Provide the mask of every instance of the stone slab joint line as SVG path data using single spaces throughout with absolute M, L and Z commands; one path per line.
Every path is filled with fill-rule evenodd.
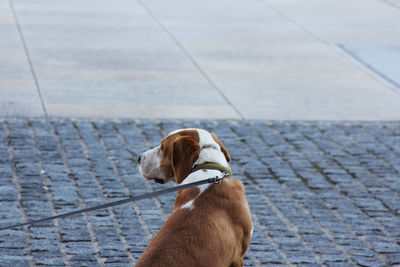
M 100 251 L 101 247 L 94 231 L 93 226 L 88 217 L 88 214 L 84 213 L 82 216 L 86 224 L 87 228 L 91 241 L 92 246 L 95 252 L 96 252 L 95 257 L 99 265 L 100 266 L 104 267 L 106 259 L 102 258 Z M 57 144 L 57 148 L 64 162 L 64 165 L 68 171 L 68 175 L 69 174 L 73 173 L 69 164 L 68 159 L 64 150 L 64 145 L 62 140 L 58 133 L 56 124 L 53 122 L 51 122 L 51 129 L 56 140 Z M 80 190 L 75 180 L 72 179 L 73 183 L 80 207 L 86 208 L 86 205 L 79 192 Z
M 288 14 L 282 10 L 272 4 L 267 0 L 257 0 L 274 10 L 283 17 L 300 29 L 305 32 L 312 37 L 326 45 L 334 51 L 343 58 L 352 62 L 356 65 L 367 74 L 374 79 L 381 83 L 387 88 L 391 90 L 400 95 L 400 85 L 399 85 L 367 64 L 366 64 L 360 59 L 356 56 L 346 50 L 343 44 L 338 44 L 332 43 L 326 40 L 300 23 L 294 19 Z
M 12 2 L 12 0 L 9 0 L 9 4 L 16 24 L 21 40 L 27 60 L 30 69 L 36 88 L 36 90 L 40 100 L 42 108 L 46 118 L 48 119 L 48 115 L 45 104 L 43 99 L 38 80 L 36 74 L 34 70 L 33 64 L 30 58 L 30 56 L 26 41 L 24 37 L 23 32 L 16 13 L 15 8 Z
M 367 166 L 363 165 L 360 161 L 358 161 L 363 168 L 370 173 L 384 185 L 389 190 L 398 197 L 400 197 L 399 196 L 398 192 L 389 186 L 373 171 Z M 342 132 L 345 137 L 349 140 L 351 140 L 354 144 L 363 149 L 368 153 L 368 149 L 362 144 L 360 143 L 352 137 L 350 133 L 347 132 L 343 129 L 336 126 L 333 126 L 337 129 Z M 388 163 L 382 158 L 378 155 L 371 151 L 369 154 L 374 156 L 376 160 L 380 161 L 384 164 L 386 168 L 391 169 L 399 174 L 400 174 L 398 170 Z M 350 155 L 350 152 L 345 149 L 347 148 L 343 146 L 339 143 L 333 140 L 329 137 L 326 137 L 339 146 L 343 152 L 344 151 L 346 154 Z M 397 214 L 397 212 L 383 203 L 382 202 L 383 205 L 396 214 Z M 379 141 L 373 134 L 369 134 L 373 137 L 374 137 L 377 142 L 379 142 Z M 383 145 L 388 148 L 389 152 L 392 149 L 384 144 Z M 321 132 L 322 135 L 326 136 L 327 135 Z M 398 153 L 392 152 L 395 153 L 397 157 L 400 155 L 396 154 Z M 353 174 L 349 173 L 351 176 L 355 176 Z M 361 127 L 360 130 L 362 130 Z
M 132 155 L 132 160 L 136 160 L 137 156 L 134 152 L 129 150 L 128 147 L 127 142 L 128 138 L 123 135 L 118 128 L 117 124 L 113 124 L 113 128 L 116 133 L 117 136 L 122 143 L 121 145 L 122 149 L 123 149 Z M 161 211 L 164 220 L 166 220 L 169 216 L 162 208 L 161 202 L 159 198 L 157 197 L 158 198 L 154 198 L 156 205 Z M 146 186 L 149 190 L 154 191 L 154 189 L 149 182 L 150 181 L 145 180 L 146 184 Z M 140 131 L 138 126 L 135 124 L 131 126 L 139 130 Z M 124 185 L 127 189 L 129 193 L 131 193 L 129 189 L 125 183 L 124 184 Z M 148 139 L 144 139 L 145 142 L 148 143 Z M 143 136 L 142 134 L 143 138 L 146 138 Z M 151 239 L 152 235 L 150 235 Z
M 375 68 L 371 65 L 367 63 L 354 53 L 345 47 L 345 45 L 341 44 L 337 44 L 338 49 L 339 48 L 350 57 L 359 64 L 373 73 L 377 76 L 384 80 L 387 83 L 391 85 L 393 91 L 398 94 L 400 95 L 400 84 L 395 81 L 389 77 L 388 77 L 383 73 Z
M 41 171 L 41 176 L 43 180 L 44 185 L 48 188 L 50 179 L 47 174 L 43 162 L 41 153 L 38 146 L 36 132 L 33 124 L 30 121 L 28 124 L 28 129 L 32 140 L 32 144 L 35 150 L 36 157 L 40 167 Z M 67 266 L 72 266 L 71 261 L 70 263 L 71 256 L 67 254 L 66 244 L 62 241 L 62 237 L 60 231 L 61 227 L 58 219 L 53 221 L 53 223 L 56 229 L 56 233 L 59 241 L 58 245 L 59 245 L 61 253 L 63 254 L 63 257 Z M 54 198 L 53 194 L 50 190 L 46 190 L 45 193 L 47 197 L 47 201 L 50 207 L 52 215 L 56 215 L 56 209 L 54 203 Z
M 301 266 L 400 266 L 400 234 L 398 209 L 400 186 L 398 181 L 400 122 L 298 122 L 223 120 L 135 120 L 51 119 L 41 118 L 19 118 L 0 119 L 0 178 L 0 209 L 4 212 L 15 208 L 13 216 L 22 221 L 22 211 L 31 219 L 43 212 L 51 212 L 50 201 L 56 209 L 62 209 L 64 204 L 78 206 L 79 198 L 87 204 L 102 200 L 104 196 L 95 180 L 97 175 L 105 193 L 109 193 L 110 199 L 126 193 L 122 189 L 143 191 L 158 186 L 148 183 L 132 168 L 137 154 L 143 149 L 158 143 L 161 137 L 172 130 L 182 127 L 205 128 L 216 133 L 231 152 L 233 172 L 244 181 L 255 228 L 253 238 L 245 259 L 246 266 Z M 160 228 L 174 200 L 172 196 L 157 202 L 144 203 L 137 209 L 114 209 L 116 217 L 112 220 L 104 212 L 88 217 L 91 230 L 84 217 L 71 221 L 60 220 L 61 240 L 56 233 L 57 229 L 49 225 L 5 233 L 0 243 L 0 266 L 32 266 L 47 265 L 127 266 L 133 262 L 123 248 L 119 235 L 124 230 L 126 245 L 135 259 L 140 256 L 152 235 Z M 388 202 L 393 210 L 372 204 L 379 201 Z M 41 190 L 50 181 L 50 196 Z M 28 205 L 36 193 L 40 194 L 33 207 Z M 146 225 L 150 234 L 146 236 L 141 223 Z M 67 250 L 61 254 L 60 245 Z M 356 201 L 366 201 L 368 206 Z M 143 221 L 138 220 L 142 211 Z M 70 198 L 68 204 L 61 201 Z M 109 190 L 108 184 L 116 186 Z M 87 234 L 90 229 L 95 236 Z
M 323 262 L 321 258 L 313 249 L 313 247 L 308 244 L 302 237 L 297 226 L 291 222 L 289 218 L 275 205 L 273 200 L 266 194 L 261 190 L 259 183 L 252 178 L 250 173 L 239 163 L 248 180 L 252 183 L 254 187 L 256 187 L 258 191 L 262 192 L 261 194 L 268 204 L 276 214 L 295 235 L 296 238 L 301 242 L 305 249 L 309 251 L 314 257 L 317 260 L 318 264 L 322 264 Z M 245 142 L 246 149 L 252 154 L 261 162 L 259 157 L 255 154 L 252 148 L 250 148 Z M 238 133 L 233 127 L 229 129 L 239 138 L 242 136 Z M 299 205 L 306 214 L 308 213 L 305 208 Z M 284 186 L 282 187 L 289 193 L 290 191 Z M 268 168 L 269 167 L 262 163 L 264 167 Z M 277 177 L 272 171 L 271 173 L 277 178 Z M 294 202 L 298 205 L 297 201 Z M 246 125 L 249 127 L 250 129 L 250 125 Z M 324 229 L 320 229 L 324 232 Z
M 133 126 L 136 129 L 140 132 L 143 139 L 147 147 L 151 148 L 152 146 L 150 141 L 147 137 L 145 130 L 135 123 Z M 162 207 L 160 198 L 158 197 L 156 198 L 154 198 L 157 208 L 158 208 L 161 210 L 164 221 L 165 220 L 169 217 L 169 214 L 166 213 Z M 146 187 L 152 191 L 154 191 L 154 189 L 150 182 L 146 179 L 145 181 L 146 185 Z M 124 139 L 124 143 L 126 147 L 126 142 Z
M 390 1 L 386 0 L 379 0 L 382 2 L 399 11 L 400 11 L 400 2 L 397 3 L 399 4 L 396 4 Z
M 340 194 L 354 204 L 365 216 L 371 220 L 371 223 L 375 225 L 381 232 L 385 234 L 387 238 L 391 238 L 393 242 L 394 240 L 392 238 L 381 224 L 375 220 L 372 216 L 368 216 L 368 215 L 365 210 L 364 210 L 356 205 L 355 201 L 351 198 L 342 193 L 339 189 L 335 187 L 335 190 L 338 190 L 339 195 Z M 315 143 L 311 138 L 303 133 L 301 133 L 307 140 L 315 145 L 321 152 L 325 153 L 325 151 L 321 148 L 319 144 Z M 363 236 L 360 236 L 360 239 L 372 250 L 370 251 L 374 251 L 373 247 L 370 240 Z M 338 212 L 338 216 L 340 216 L 346 224 L 348 224 L 349 229 L 355 233 L 357 232 L 357 230 L 353 228 L 350 224 L 346 223 L 346 219 L 341 215 Z M 311 162 L 308 158 L 307 156 L 300 152 L 297 148 L 293 147 L 294 149 L 310 162 Z M 337 165 L 343 167 L 342 165 L 333 158 L 330 160 Z M 324 173 L 320 173 L 331 183 L 333 183 Z M 377 258 L 382 259 L 383 256 L 377 253 L 375 253 L 377 257 Z M 359 185 L 363 187 L 362 183 L 358 181 Z M 290 143 L 289 140 L 285 140 L 289 143 Z M 351 174 L 346 171 L 350 176 Z M 295 128 L 292 126 L 288 126 L 293 128 Z M 376 200 L 381 202 L 379 199 Z M 312 126 L 310 126 L 314 128 L 316 127 Z M 286 139 L 284 136 L 282 137 Z M 384 203 L 380 203 L 383 204 L 384 206 Z
M 180 49 L 189 60 L 200 73 L 208 82 L 221 96 L 226 102 L 227 104 L 233 108 L 235 112 L 239 115 L 241 119 L 245 120 L 246 119 L 242 113 L 240 111 L 229 99 L 214 82 L 200 66 L 174 34 L 162 23 L 150 9 L 149 7 L 144 4 L 141 0 L 137 0 L 137 2 L 155 22 L 172 40 Z
M 356 235 L 356 230 L 355 230 L 347 223 L 345 218 L 337 211 L 333 211 L 332 207 L 323 199 L 320 200 L 332 211 L 332 212 L 337 219 L 347 227 L 349 231 L 355 235 Z M 278 136 L 283 140 L 284 140 L 286 144 L 294 149 L 298 153 L 308 159 L 308 158 L 296 149 L 290 141 L 284 136 L 280 133 L 278 129 L 274 128 L 274 126 L 270 124 L 269 128 L 273 130 L 274 134 Z M 366 246 L 372 251 L 373 251 L 371 247 L 364 238 L 359 237 L 361 241 L 363 241 Z M 282 159 L 291 169 L 295 169 L 291 166 L 291 163 L 287 161 L 288 160 L 282 158 Z M 343 246 L 339 245 L 336 240 L 333 240 L 336 245 L 338 245 L 339 248 Z M 376 257 L 379 258 L 379 255 L 375 254 Z M 263 138 L 261 139 L 268 145 Z M 280 155 L 276 154 L 277 157 L 281 157 Z M 348 255 L 348 252 L 346 251 L 345 255 Z M 330 232 L 329 228 L 326 230 Z M 336 187 L 335 190 L 339 190 Z M 305 183 L 302 178 L 303 183 Z M 297 173 L 295 172 L 297 176 L 298 174 Z M 309 187 L 308 185 L 305 186 Z
M 121 185 L 124 189 L 127 195 L 132 195 L 132 194 L 128 186 L 124 181 L 122 178 L 120 167 L 118 167 L 116 163 L 116 159 L 114 157 L 111 152 L 111 149 L 107 146 L 102 137 L 101 129 L 99 127 L 95 127 L 98 134 L 98 137 L 103 148 L 109 158 L 111 163 L 113 167 L 113 170 L 117 177 Z M 118 127 L 114 124 L 112 124 L 112 129 L 115 133 L 117 137 L 120 142 L 120 149 L 123 150 L 128 151 L 126 147 L 126 141 L 125 137 L 122 136 L 118 130 Z M 142 218 L 140 211 L 138 214 L 142 220 L 144 229 L 145 229 L 147 234 L 148 234 L 149 239 L 151 239 L 153 235 L 152 235 L 150 230 L 144 222 L 143 217 Z M 155 200 L 157 208 L 161 209 L 161 205 L 159 199 L 157 198 L 152 199 Z M 151 190 L 151 192 L 155 190 L 150 186 L 149 181 L 145 180 L 147 188 Z M 139 211 L 140 209 L 139 204 L 138 206 L 135 202 L 135 210 Z M 168 216 L 164 214 L 163 213 L 163 217 L 165 220 Z
M 243 165 L 240 161 L 233 160 L 234 164 L 236 164 L 242 171 L 244 176 L 249 183 L 246 187 L 251 187 L 255 189 L 263 198 L 267 204 L 287 228 L 287 229 L 293 233 L 295 237 L 304 247 L 306 251 L 310 252 L 318 264 L 322 265 L 322 260 L 320 256 L 316 254 L 310 246 L 303 240 L 298 232 L 298 227 L 290 221 L 290 219 L 284 215 L 280 209 L 275 205 L 273 200 L 264 192 L 262 190 L 259 184 L 251 175 L 247 169 Z M 296 266 L 290 262 L 290 260 L 286 254 L 283 249 L 281 249 L 279 244 L 274 241 L 272 236 L 268 232 L 267 226 L 259 224 L 259 217 L 256 212 L 252 212 L 252 216 L 256 219 L 255 223 L 262 229 L 267 238 L 275 248 L 286 262 L 286 265 L 291 266 Z M 242 138 L 241 134 L 235 130 L 233 125 L 230 126 L 232 127 L 228 127 L 232 134 L 237 138 Z M 250 148 L 246 144 L 246 147 L 250 153 L 252 153 Z M 201 125 L 211 131 L 206 125 Z M 249 124 L 244 124 L 248 127 L 249 127 Z
M 143 215 L 142 209 L 137 203 L 131 202 L 134 207 L 136 213 L 145 232 L 146 237 L 150 240 L 152 239 L 153 235 L 150 228 L 148 226 L 145 221 L 145 220 L 142 215 Z M 126 138 L 118 129 L 118 127 L 114 128 L 122 143 L 123 141 L 123 147 L 125 147 L 125 150 L 129 152 L 132 156 L 134 152 L 133 152 L 127 149 Z M 144 134 L 142 129 L 135 123 L 134 122 L 131 126 L 139 132 L 145 143 L 149 143 Z M 161 206 L 160 201 L 158 197 L 153 199 L 155 201 L 157 209 L 161 209 Z M 149 190 L 154 191 L 153 187 L 149 184 L 149 181 L 145 180 L 145 182 L 146 186 Z M 163 211 L 162 210 L 163 216 L 164 221 L 167 217 Z M 129 188 L 124 184 L 124 185 L 128 190 L 130 192 Z M 136 154 L 133 155 L 137 156 Z M 147 146 L 150 147 L 150 145 Z
M 94 123 L 92 123 L 93 128 L 97 135 L 97 137 L 100 142 L 102 148 L 106 154 L 112 166 L 113 171 L 120 184 L 124 190 L 127 195 L 132 195 L 128 186 L 123 180 L 121 176 L 120 170 L 115 161 L 116 160 L 110 151 L 103 138 L 102 132 L 106 131 Z M 139 221 L 144 230 L 146 236 L 150 241 L 153 236 L 152 231 L 148 226 L 145 219 L 142 217 L 143 213 L 139 204 L 133 202 L 131 203 L 139 219 Z M 119 133 L 114 125 L 111 127 L 113 131 L 114 130 L 118 138 L 122 144 L 121 146 L 124 147 L 124 142 L 123 137 L 118 137 Z M 153 198 L 156 204 L 157 208 L 162 208 L 158 198 Z M 149 181 L 145 180 L 147 188 L 154 192 L 154 189 L 150 186 Z M 164 220 L 166 217 L 164 214 Z
M 11 168 L 13 172 L 12 181 L 15 187 L 17 194 L 18 207 L 17 208 L 23 222 L 28 220 L 28 216 L 24 209 L 22 204 L 23 202 L 21 191 L 22 193 L 21 184 L 19 178 L 17 174 L 17 168 L 16 163 L 14 159 L 13 152 L 14 149 L 11 142 L 11 133 L 7 123 L 3 121 L 4 134 L 7 144 L 7 151 Z M 31 266 L 34 266 L 34 259 L 32 253 L 32 241 L 31 232 L 24 228 L 24 238 L 27 242 L 27 246 L 23 249 L 26 251 L 29 258 L 29 262 Z
M 252 217 L 254 220 L 254 227 L 256 228 L 264 234 L 267 239 L 274 247 L 276 251 L 282 258 L 285 262 L 285 265 L 290 266 L 296 266 L 291 263 L 288 257 L 283 249 L 281 249 L 280 245 L 276 243 L 271 235 L 270 235 L 266 226 L 261 224 L 259 216 L 256 212 L 252 212 Z M 289 230 L 294 230 L 292 226 L 288 221 L 274 204 L 269 197 L 263 193 L 259 193 L 263 198 L 267 204 L 275 213 L 278 218 L 282 220 L 283 223 L 287 226 Z M 259 186 L 252 178 L 250 174 L 246 171 L 244 167 L 239 161 L 233 160 L 235 164 L 239 167 L 243 174 L 246 180 L 247 180 L 251 183 L 245 187 L 250 187 L 254 188 L 258 192 L 262 192 Z M 251 244 L 249 249 L 251 252 Z
M 95 174 L 94 177 L 98 187 L 103 195 L 107 202 L 111 202 L 104 189 L 104 187 L 101 183 L 98 177 L 97 171 L 95 169 L 93 165 L 91 156 L 90 155 L 90 150 L 88 146 L 86 144 L 79 130 L 79 127 L 74 121 L 73 126 L 75 133 L 79 139 L 80 144 L 82 148 L 84 154 L 92 172 Z M 136 263 L 136 262 L 129 248 L 128 242 L 127 241 L 124 236 L 116 218 L 115 212 L 114 212 L 112 208 L 108 208 L 108 213 L 112 220 L 114 224 L 116 230 L 119 236 L 118 236 L 120 240 L 123 245 L 129 259 L 132 264 Z
M 312 215 L 304 205 L 304 204 L 297 200 L 293 195 L 293 194 L 289 188 L 283 182 L 282 186 L 286 192 L 290 195 L 291 195 L 294 200 L 294 204 L 295 202 L 301 208 L 304 213 L 308 215 L 311 219 L 318 227 L 330 240 L 330 241 L 334 243 L 337 249 L 338 249 L 347 257 L 348 261 L 354 263 L 351 257 L 351 256 L 342 245 L 337 242 L 331 232 L 328 228 L 324 227 L 319 223 L 318 219 L 313 217 Z M 254 154 L 256 158 L 262 162 L 260 157 L 255 153 L 254 149 L 247 145 L 246 145 L 249 151 Z M 272 170 L 270 170 L 273 176 L 277 179 L 278 179 L 278 175 Z M 301 180 L 309 189 L 309 186 L 307 182 L 302 179 Z M 262 140 L 264 139 L 258 134 L 254 132 L 259 139 Z M 261 163 L 266 167 L 268 167 L 265 163 Z M 258 186 L 258 182 L 254 181 L 252 182 L 256 183 Z M 298 232 L 295 233 L 301 236 Z M 291 220 L 287 218 L 288 222 L 289 221 Z M 323 201 L 323 200 L 319 198 L 319 200 Z

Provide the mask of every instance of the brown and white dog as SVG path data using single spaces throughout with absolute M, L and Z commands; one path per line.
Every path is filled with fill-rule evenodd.
M 253 229 L 248 203 L 245 197 L 243 184 L 237 179 L 227 177 L 218 184 L 207 184 L 179 191 L 175 200 L 173 212 L 151 241 L 139 260 L 136 266 L 192 266 L 220 266 L 243 266 L 243 257 L 249 245 Z M 161 141 L 161 145 L 138 156 L 139 168 L 143 176 L 148 179 L 155 179 L 159 182 L 167 182 L 171 180 L 179 184 L 185 184 L 218 176 L 224 176 L 223 170 L 229 169 L 230 155 L 219 139 L 213 134 L 201 129 L 185 129 L 172 132 Z M 192 168 L 211 162 L 222 167 L 215 169 Z

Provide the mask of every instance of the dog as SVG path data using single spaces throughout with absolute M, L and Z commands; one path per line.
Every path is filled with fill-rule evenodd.
M 217 184 L 207 184 L 178 191 L 174 205 L 173 212 L 150 242 L 137 263 L 136 267 L 177 266 L 206 266 L 231 267 L 244 266 L 244 255 L 249 245 L 253 231 L 253 227 L 249 207 L 244 194 L 244 187 L 241 181 L 230 176 L 231 171 L 228 163 L 231 159 L 230 154 L 215 134 L 202 129 L 181 129 L 173 132 L 163 139 L 159 146 L 145 152 L 138 157 L 139 170 L 146 179 L 153 179 L 159 183 L 166 183 L 172 181 L 178 184 L 186 184 L 218 176 L 219 177 L 226 176 Z

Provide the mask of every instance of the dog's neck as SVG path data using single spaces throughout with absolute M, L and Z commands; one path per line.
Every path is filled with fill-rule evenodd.
M 199 156 L 197 160 L 193 166 L 200 165 L 209 162 L 215 163 L 220 165 L 228 169 L 230 169 L 229 165 L 226 159 L 224 154 L 218 149 L 214 147 L 205 147 L 201 149 Z M 183 180 L 182 184 L 186 184 L 195 182 L 218 176 L 221 177 L 225 175 L 224 171 L 222 170 L 201 169 L 191 173 Z M 200 186 L 200 191 L 204 187 L 204 191 L 208 186 L 208 185 L 205 186 Z
M 229 165 L 225 157 L 224 153 L 217 148 L 213 146 L 205 146 L 201 148 L 199 156 L 197 160 L 194 164 L 193 166 L 203 164 L 207 162 L 210 162 L 215 163 L 221 165 L 226 168 L 229 168 Z

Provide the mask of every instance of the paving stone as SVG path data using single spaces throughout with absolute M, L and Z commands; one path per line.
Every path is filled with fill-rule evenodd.
M 279 253 L 273 252 L 264 252 L 256 251 L 252 254 L 263 264 L 281 264 L 285 263 L 285 261 Z
M 42 265 L 47 266 L 66 266 L 65 262 L 63 258 L 51 257 L 38 257 L 40 258 L 35 257 L 35 259 L 34 259 L 36 264 L 42 266 Z
M 27 256 L 28 254 L 28 252 L 24 250 L 18 248 L 18 245 L 17 247 L 5 248 L 0 248 L 0 255 L 9 256 Z
M 286 266 L 291 263 L 300 266 L 384 266 L 400 264 L 400 231 L 398 170 L 390 165 L 399 163 L 394 159 L 400 152 L 392 148 L 392 141 L 398 139 L 399 122 L 365 123 L 274 122 L 220 121 L 130 120 L 116 121 L 52 119 L 47 123 L 38 119 L 10 119 L 0 121 L 0 207 L 2 224 L 11 224 L 27 217 L 33 219 L 73 210 L 86 205 L 95 205 L 133 195 L 141 194 L 166 187 L 144 180 L 137 171 L 135 158 L 138 154 L 154 145 L 169 131 L 183 126 L 208 127 L 218 135 L 232 155 L 231 165 L 235 175 L 244 182 L 251 211 L 254 217 L 255 230 L 244 266 Z M 171 212 L 175 195 L 171 194 L 157 198 L 72 217 L 29 227 L 0 233 L 0 266 L 25 266 L 31 262 L 37 265 L 60 266 L 95 266 L 104 261 L 107 266 L 122 266 L 133 265 L 132 259 L 137 259 Z
M 389 242 L 385 242 L 375 241 L 376 242 L 372 242 L 373 247 L 376 252 L 381 253 L 400 253 L 400 248 L 397 244 Z
M 303 250 L 304 251 L 291 251 L 286 253 L 287 256 L 290 262 L 294 264 L 304 264 L 302 263 L 310 264 L 317 263 L 317 262 L 314 256 L 307 252 Z
M 392 254 L 387 254 L 386 256 L 388 260 L 388 264 L 393 265 L 400 264 L 400 257 L 399 253 L 394 253 Z
M 348 260 L 348 258 L 344 255 L 322 255 L 320 256 L 322 261 L 325 262 L 344 262 Z
M 351 267 L 358 266 L 354 264 L 349 262 L 329 262 L 325 264 L 330 267 Z
M 384 266 L 386 265 L 378 260 L 378 259 L 370 257 L 355 256 L 354 258 L 353 256 L 353 260 L 360 265 L 363 266 L 373 267 L 374 266 Z
M 3 256 L 2 259 L 0 259 L 1 266 L 14 267 L 22 267 L 29 266 L 30 264 L 30 258 L 28 257 L 10 256 Z

